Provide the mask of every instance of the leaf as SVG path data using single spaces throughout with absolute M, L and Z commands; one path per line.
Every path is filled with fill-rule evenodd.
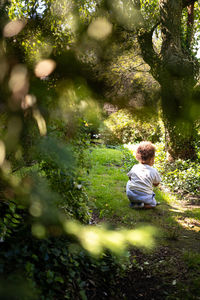
M 64 279 L 60 276 L 56 276 L 55 279 L 56 282 L 64 283 Z
M 82 290 L 79 292 L 82 300 L 87 300 L 87 297 L 84 290 Z
M 176 283 L 176 280 L 173 280 L 172 285 L 176 285 L 177 281 Z

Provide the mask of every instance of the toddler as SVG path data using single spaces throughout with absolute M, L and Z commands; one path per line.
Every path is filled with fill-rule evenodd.
M 150 142 L 141 142 L 138 147 L 136 153 L 136 158 L 139 163 L 133 166 L 131 170 L 128 173 L 129 181 L 127 182 L 126 191 L 127 196 L 130 201 L 130 207 L 135 208 L 151 208 L 156 207 L 159 203 L 156 202 L 155 198 L 155 194 L 153 191 L 153 187 L 159 185 L 161 179 L 156 169 L 152 167 L 154 163 L 155 153 L 155 149 L 154 145 Z

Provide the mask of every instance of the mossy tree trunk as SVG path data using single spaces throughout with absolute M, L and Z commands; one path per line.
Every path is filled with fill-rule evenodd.
M 161 29 L 162 43 L 161 50 L 159 54 L 155 52 L 152 40 L 153 33 L 158 24 L 150 31 L 145 29 L 145 27 L 138 29 L 138 37 L 144 61 L 149 64 L 153 77 L 160 83 L 161 89 L 161 99 L 163 114 L 163 119 L 166 131 L 166 147 L 173 159 L 181 158 L 184 159 L 195 158 L 195 152 L 194 141 L 196 134 L 193 117 L 191 114 L 191 109 L 193 90 L 197 80 L 197 75 L 199 71 L 199 67 L 198 63 L 191 54 L 190 49 L 192 30 L 193 7 L 195 1 L 173 0 L 159 0 L 160 16 L 160 20 L 159 24 Z M 185 6 L 191 6 L 188 10 L 188 29 L 184 45 L 181 36 L 181 28 L 182 11 Z
M 190 114 L 191 110 L 192 86 L 188 85 L 187 79 L 174 79 L 170 78 L 170 81 L 162 82 L 161 89 L 162 108 L 164 125 L 165 125 L 166 148 L 170 155 L 171 159 L 175 159 L 179 158 L 184 159 L 195 159 L 196 155 L 195 149 L 196 129 L 194 125 L 193 119 Z

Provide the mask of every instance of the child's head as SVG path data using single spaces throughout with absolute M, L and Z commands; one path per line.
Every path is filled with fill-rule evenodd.
M 145 142 L 141 142 L 138 147 L 136 153 L 136 158 L 140 163 L 144 164 L 153 165 L 154 161 L 155 153 L 155 146 L 150 142 L 143 141 Z

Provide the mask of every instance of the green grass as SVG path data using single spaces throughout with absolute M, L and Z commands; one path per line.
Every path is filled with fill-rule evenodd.
M 200 221 L 200 208 L 196 208 L 194 209 L 191 211 L 192 210 L 188 210 L 185 212 L 185 216 L 190 218 L 194 218 L 196 220 Z
M 128 201 L 126 197 L 125 190 L 127 176 L 119 166 L 122 166 L 123 155 L 122 151 L 111 149 L 102 148 L 98 149 L 93 149 L 90 155 L 91 159 L 93 165 L 89 175 L 86 179 L 89 184 L 87 190 L 88 194 L 94 205 L 97 209 L 101 217 L 105 216 L 110 217 L 114 214 L 121 215 L 127 209 L 128 205 Z
M 123 149 L 109 149 L 103 147 L 99 148 L 93 148 L 89 155 L 88 153 L 92 166 L 90 173 L 84 179 L 87 183 L 87 191 L 91 204 L 93 208 L 102 220 L 116 224 L 118 226 L 123 226 L 131 228 L 146 222 L 147 223 L 161 229 L 163 240 L 173 241 L 177 241 L 181 235 L 182 225 L 176 220 L 186 217 L 199 220 L 200 216 L 200 209 L 189 210 L 185 211 L 180 207 L 180 200 L 177 200 L 176 196 L 169 193 L 165 192 L 159 188 L 155 188 L 156 197 L 157 201 L 161 202 L 161 205 L 151 210 L 136 210 L 130 209 L 125 190 L 128 178 L 124 166 L 127 163 L 123 160 L 126 156 Z
M 123 162 L 124 156 L 123 150 L 112 149 L 102 148 L 98 148 L 91 151 L 90 156 L 92 164 L 92 168 L 89 174 L 86 179 L 88 183 L 87 191 L 90 199 L 92 202 L 93 207 L 95 207 L 100 217 L 109 220 L 109 218 L 113 220 L 113 216 L 117 218 L 118 222 L 120 219 L 120 224 L 127 226 L 131 226 L 134 224 L 141 222 L 150 222 L 152 218 L 152 211 L 135 210 L 129 209 L 129 201 L 126 195 L 125 189 L 128 178 L 123 166 Z M 168 195 L 164 194 L 157 189 L 156 196 L 157 194 L 157 200 L 162 202 L 164 201 L 169 202 Z
M 91 159 L 95 165 L 95 163 L 96 163 L 104 165 L 109 164 L 109 165 L 111 164 L 115 165 L 117 164 L 121 165 L 122 163 L 123 155 L 122 151 L 116 149 L 102 148 L 96 148 L 95 150 L 94 148 L 90 155 Z

